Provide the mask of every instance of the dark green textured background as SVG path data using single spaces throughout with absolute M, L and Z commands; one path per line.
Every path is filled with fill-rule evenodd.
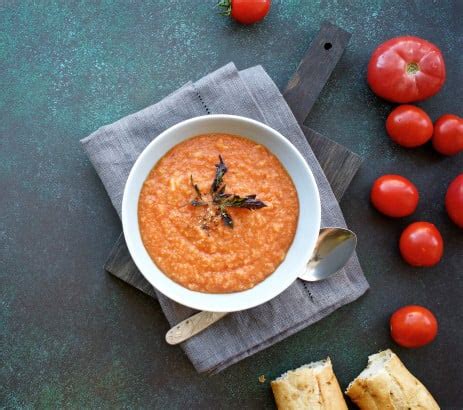
M 330 355 L 343 388 L 365 366 L 367 355 L 391 346 L 418 377 L 429 387 L 444 408 L 463 408 L 460 389 L 463 383 L 462 279 L 463 233 L 448 221 L 441 201 L 450 180 L 463 169 L 463 156 L 443 160 L 428 147 L 409 152 L 391 144 L 384 133 L 384 119 L 392 107 L 374 97 L 365 84 L 365 67 L 375 45 L 395 35 L 410 34 L 422 36 L 440 46 L 447 61 L 447 81 L 441 93 L 422 104 L 433 119 L 448 111 L 462 116 L 463 2 L 399 1 L 317 1 L 275 0 L 267 20 L 253 27 L 241 27 L 217 15 L 213 0 L 153 1 L 55 2 L 1 1 L 0 9 L 0 407 L 75 408 L 258 408 L 274 406 L 268 383 L 259 384 L 257 378 L 263 373 L 269 380 L 287 369 Z M 197 374 L 179 348 L 165 345 L 163 336 L 168 327 L 156 301 L 102 272 L 102 264 L 122 227 L 96 175 L 80 147 L 79 140 L 97 128 L 155 102 L 189 80 L 197 79 L 231 60 L 240 68 L 262 63 L 280 88 L 286 83 L 325 18 L 354 33 L 349 46 L 306 123 L 364 156 L 365 163 L 341 204 L 349 224 L 359 235 L 359 257 L 372 288 L 367 295 L 313 326 L 213 377 Z M 371 210 L 367 195 L 374 177 L 386 172 L 397 172 L 409 177 L 420 187 L 421 200 L 417 214 L 405 220 L 391 221 Z M 408 303 L 421 303 L 435 311 L 440 323 L 440 335 L 434 343 L 417 351 L 396 347 L 389 338 L 386 320 L 394 309 Z M 435 268 L 419 270 L 404 265 L 395 246 L 402 227 L 416 218 L 432 221 L 440 228 L 446 243 L 445 259 Z

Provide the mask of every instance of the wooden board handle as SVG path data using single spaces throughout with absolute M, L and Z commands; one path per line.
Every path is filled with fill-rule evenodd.
M 351 34 L 344 30 L 328 22 L 324 22 L 317 36 L 312 42 L 300 63 L 295 73 L 287 85 L 283 95 L 294 114 L 299 124 L 303 124 L 315 102 L 348 44 Z

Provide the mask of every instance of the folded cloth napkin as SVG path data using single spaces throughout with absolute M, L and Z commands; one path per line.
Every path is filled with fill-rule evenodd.
M 302 154 L 311 168 L 319 187 L 322 209 L 322 226 L 346 226 L 342 213 L 325 176 L 290 109 L 274 83 L 260 65 L 239 72 L 232 62 L 194 83 L 190 82 L 158 103 L 109 125 L 104 126 L 81 141 L 83 147 L 101 179 L 115 208 L 120 215 L 124 186 L 132 165 L 149 142 L 167 128 L 183 120 L 201 115 L 219 113 L 240 115 L 264 122 L 288 138 Z M 328 315 L 338 308 L 357 299 L 369 288 L 355 254 L 343 270 L 323 282 L 305 283 L 298 280 L 280 295 L 265 304 L 252 309 L 231 314 L 198 335 L 183 343 L 182 347 L 198 372 L 217 372 L 293 334 Z M 169 299 L 157 291 L 160 305 L 171 326 L 192 315 L 194 311 Z

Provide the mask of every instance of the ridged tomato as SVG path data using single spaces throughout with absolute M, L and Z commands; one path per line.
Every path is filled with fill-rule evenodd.
M 373 53 L 368 66 L 367 82 L 374 93 L 387 100 L 399 103 L 407 103 L 426 99 L 437 93 L 441 88 L 445 81 L 446 76 L 445 65 L 442 53 L 437 46 L 421 38 L 412 36 L 403 36 L 388 40 L 379 46 Z

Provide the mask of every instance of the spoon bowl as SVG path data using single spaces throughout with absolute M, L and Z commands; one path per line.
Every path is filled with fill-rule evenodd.
M 318 281 L 326 279 L 337 272 L 345 265 L 352 255 L 355 250 L 357 242 L 357 237 L 355 233 L 348 229 L 331 227 L 321 229 L 312 258 L 308 261 L 306 272 L 299 276 L 299 279 L 306 281 Z

